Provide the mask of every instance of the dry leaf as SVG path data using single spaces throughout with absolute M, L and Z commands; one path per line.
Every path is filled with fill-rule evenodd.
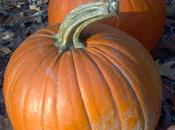
M 170 79 L 175 80 L 175 61 L 170 61 L 162 64 L 158 64 L 159 68 L 160 74 L 169 78 Z M 159 62 L 158 60 L 157 62 Z
M 0 51 L 6 55 L 6 54 L 10 54 L 12 52 L 9 48 L 5 47 L 2 47 L 0 50 Z
M 14 37 L 15 34 L 14 33 L 10 31 L 5 31 L 7 32 L 1 33 L 1 36 L 4 41 L 5 40 L 9 40 L 13 37 Z
M 29 5 L 29 6 L 31 10 L 40 11 L 40 7 L 39 7 L 35 5 Z
M 173 126 L 171 126 L 166 130 L 175 130 L 175 125 L 171 125 Z
M 7 117 L 2 117 L 0 114 L 0 130 L 12 130 L 12 128 L 9 121 Z

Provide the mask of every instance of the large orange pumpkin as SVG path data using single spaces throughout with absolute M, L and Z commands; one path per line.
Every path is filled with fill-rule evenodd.
M 140 41 L 140 43 L 144 45 L 149 51 L 153 49 L 158 43 L 162 34 L 165 20 L 165 0 L 116 0 L 120 2 L 120 8 L 119 19 L 115 17 L 105 20 L 105 23 L 111 26 L 119 29 L 127 33 L 135 38 Z M 49 4 L 48 15 L 49 24 L 61 23 L 66 15 L 73 9 L 78 6 L 82 4 L 90 2 L 98 1 L 100 0 L 49 0 Z M 108 0 L 104 0 L 102 1 L 106 1 Z
M 88 24 L 100 18 L 104 18 L 104 15 L 109 15 L 112 13 L 107 10 L 109 5 L 100 2 L 81 7 L 82 14 L 80 18 L 75 20 L 80 20 L 77 24 L 62 24 L 60 29 L 55 25 L 40 30 L 25 40 L 13 54 L 9 62 L 5 73 L 4 82 L 4 91 L 5 103 L 9 118 L 13 126 L 14 130 L 96 130 L 154 130 L 158 121 L 160 114 L 160 102 L 161 88 L 160 77 L 153 60 L 146 50 L 139 44 L 139 42 L 121 31 L 113 29 L 104 25 L 97 24 L 89 26 L 89 32 L 93 27 L 101 28 L 105 28 L 106 32 L 95 32 L 97 33 L 85 40 L 84 44 L 77 40 L 79 32 Z M 86 10 L 90 6 L 91 11 L 88 15 L 91 19 L 82 16 L 87 13 Z M 103 12 L 99 15 L 93 7 L 99 7 Z M 84 22 L 81 21 L 81 17 L 85 18 Z M 77 12 L 78 8 L 73 14 Z

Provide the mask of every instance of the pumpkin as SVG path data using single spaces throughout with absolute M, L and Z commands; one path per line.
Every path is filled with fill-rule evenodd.
M 141 45 L 142 43 L 150 52 L 157 45 L 159 41 L 162 34 L 165 21 L 165 1 L 163 0 L 116 0 L 120 2 L 120 8 L 119 17 L 113 17 L 103 21 L 106 24 L 119 29 L 127 33 L 135 38 L 140 41 Z M 49 24 L 61 23 L 66 15 L 67 14 L 73 9 L 78 6 L 85 3 L 97 1 L 98 0 L 50 0 L 49 3 L 48 14 L 48 18 Z M 108 0 L 104 0 L 102 1 L 106 1 Z
M 91 23 L 100 19 L 106 18 L 117 14 L 114 13 L 115 8 L 109 11 L 110 4 L 102 2 L 97 2 L 81 6 L 74 10 L 61 25 L 60 28 L 56 25 L 47 27 L 38 31 L 25 40 L 16 50 L 11 57 L 5 72 L 4 81 L 4 93 L 6 109 L 10 120 L 13 126 L 14 130 L 41 130 L 45 129 L 50 130 L 135 130 L 154 130 L 158 121 L 160 114 L 160 104 L 161 88 L 160 77 L 155 64 L 152 58 L 143 46 L 136 40 L 125 33 L 102 24 L 94 24 L 87 27 Z M 105 28 L 107 31 L 92 32 L 92 35 L 86 39 L 79 39 L 80 32 L 87 26 L 86 32 L 91 30 L 95 27 L 100 28 Z

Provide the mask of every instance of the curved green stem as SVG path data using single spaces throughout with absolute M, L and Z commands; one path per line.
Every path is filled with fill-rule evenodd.
M 109 2 L 96 2 L 83 5 L 75 9 L 66 17 L 64 21 L 61 25 L 60 27 L 60 31 L 55 35 L 56 41 L 56 45 L 59 49 L 59 53 L 60 53 L 67 49 L 74 48 L 83 48 L 84 46 L 84 44 L 80 42 L 79 41 L 79 36 L 83 29 L 89 25 L 90 24 L 99 20 L 114 16 L 118 14 L 118 9 L 119 9 L 118 5 L 118 0 L 106 0 Z

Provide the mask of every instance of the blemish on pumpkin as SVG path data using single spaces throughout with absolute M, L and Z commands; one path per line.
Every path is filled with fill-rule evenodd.
M 118 129 L 116 130 L 121 129 L 119 127 L 119 125 L 120 127 L 119 122 L 117 122 L 114 116 L 114 112 L 112 111 L 107 112 L 103 113 L 100 117 L 99 115 L 98 121 L 99 121 L 101 122 L 97 122 L 96 123 L 97 119 L 91 124 L 93 129 L 96 130 L 114 130 Z

